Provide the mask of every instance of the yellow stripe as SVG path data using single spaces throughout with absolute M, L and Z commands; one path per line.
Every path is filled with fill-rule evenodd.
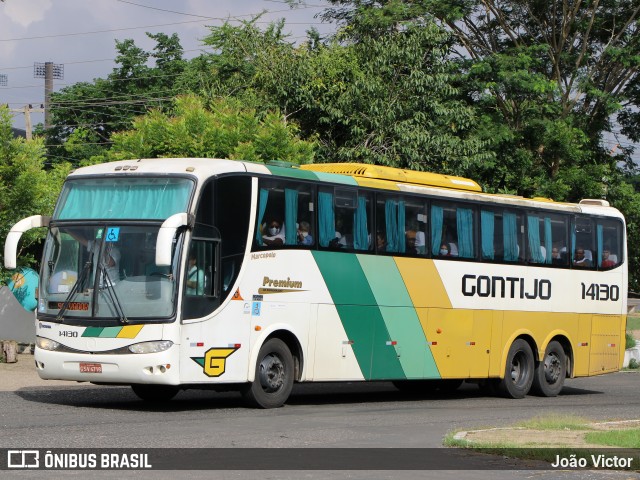
M 401 257 L 394 257 L 397 266 L 406 286 L 414 307 L 430 307 L 450 309 L 452 305 L 433 260 L 414 259 Z
M 130 325 L 132 326 L 127 326 L 123 327 L 116 337 L 117 338 L 125 338 L 132 339 L 136 337 L 143 327 L 143 325 Z

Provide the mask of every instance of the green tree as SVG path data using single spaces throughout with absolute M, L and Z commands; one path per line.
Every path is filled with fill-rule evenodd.
M 483 147 L 483 140 L 473 135 L 474 112 L 455 84 L 460 81 L 446 60 L 452 39 L 432 22 L 415 22 L 404 29 L 381 36 L 371 36 L 356 42 L 348 33 L 325 44 L 318 43 L 317 39 L 298 46 L 291 45 L 282 34 L 282 24 L 274 24 L 262 32 L 252 20 L 239 26 L 212 27 L 210 35 L 203 40 L 216 51 L 190 66 L 197 70 L 191 74 L 190 89 L 211 96 L 232 96 L 259 109 L 278 107 L 286 116 L 299 122 L 303 137 L 319 136 L 318 161 L 358 161 L 426 170 L 452 171 L 467 169 L 491 156 Z M 199 84 L 199 78 L 207 78 L 207 70 L 215 80 Z
M 10 114 L 5 106 L 0 109 L 0 238 L 5 239 L 11 227 L 20 220 L 29 216 L 38 214 L 51 215 L 63 181 L 71 167 L 65 163 L 58 164 L 50 169 L 46 169 L 46 152 L 42 138 L 27 142 L 21 138 L 14 139 L 12 135 Z M 34 229 L 25 233 L 20 243 L 18 256 L 20 265 L 34 265 L 36 261 L 36 254 L 44 233 L 43 229 Z M 4 269 L 3 248 L 0 252 L 0 279 L 6 279 L 6 273 Z
M 129 128 L 134 118 L 145 113 L 151 108 L 161 108 L 171 105 L 173 97 L 181 91 L 176 88 L 176 82 L 187 62 L 182 58 L 183 50 L 176 34 L 169 36 L 163 33 L 155 34 L 146 34 L 157 43 L 152 52 L 147 52 L 136 46 L 133 40 L 116 41 L 116 67 L 106 79 L 97 79 L 92 82 L 81 82 L 65 88 L 53 94 L 51 106 L 53 127 L 47 132 L 49 144 L 59 146 L 51 149 L 51 153 L 61 158 L 69 158 L 77 163 L 100 150 L 109 147 L 112 133 Z M 71 139 L 74 143 L 73 148 L 66 150 L 63 146 Z M 151 58 L 156 64 L 150 68 L 147 64 Z M 82 138 L 84 146 L 79 145 Z
M 136 119 L 131 130 L 112 135 L 113 146 L 105 155 L 94 157 L 93 162 L 133 158 L 186 157 L 225 158 L 258 161 L 282 160 L 294 163 L 308 163 L 313 160 L 315 145 L 314 141 L 305 141 L 298 138 L 298 129 L 295 123 L 286 121 L 277 111 L 269 112 L 261 118 L 257 118 L 255 110 L 243 107 L 239 101 L 231 99 L 217 99 L 207 109 L 198 97 L 191 95 L 177 98 L 173 107 L 168 114 L 157 109 Z

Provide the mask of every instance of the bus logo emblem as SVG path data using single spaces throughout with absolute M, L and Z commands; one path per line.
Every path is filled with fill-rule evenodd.
M 192 360 L 203 367 L 204 374 L 210 377 L 218 377 L 225 373 L 226 365 L 226 359 L 235 352 L 239 348 L 212 348 L 205 352 L 205 357 L 191 357 Z

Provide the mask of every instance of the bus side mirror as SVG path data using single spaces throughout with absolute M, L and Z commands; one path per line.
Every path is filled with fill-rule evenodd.
M 20 239 L 23 233 L 33 228 L 44 227 L 48 227 L 51 219 L 49 216 L 35 215 L 21 220 L 14 225 L 9 232 L 6 239 L 4 251 L 4 264 L 6 269 L 15 269 L 17 265 L 17 247 Z
M 166 219 L 160 227 L 156 242 L 156 253 L 155 262 L 157 266 L 171 266 L 172 262 L 172 249 L 173 243 L 177 230 L 182 227 L 193 227 L 194 223 L 194 217 L 184 212 L 175 214 Z

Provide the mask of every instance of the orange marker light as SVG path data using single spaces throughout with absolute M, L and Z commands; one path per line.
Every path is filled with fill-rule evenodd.
M 262 327 L 258 325 L 257 324 L 254 328 L 255 331 L 261 331 Z

